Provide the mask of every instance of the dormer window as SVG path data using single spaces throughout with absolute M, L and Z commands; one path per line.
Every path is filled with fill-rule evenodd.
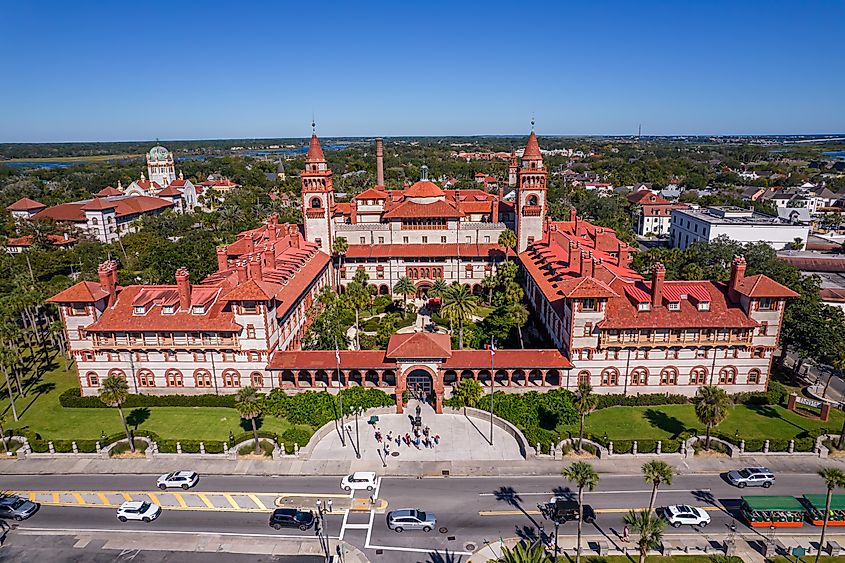
M 205 307 L 202 305 L 194 305 L 192 308 L 192 314 L 198 315 L 202 315 L 205 311 Z
M 758 302 L 758 310 L 774 310 L 774 300 L 771 298 L 760 298 Z
M 143 315 L 146 313 L 146 309 L 144 305 L 135 305 L 133 308 L 133 315 Z
M 679 311 L 681 307 L 680 306 L 680 302 L 669 302 L 667 306 L 668 310 L 673 311 Z
M 595 298 L 587 298 L 582 300 L 582 304 L 581 309 L 583 311 L 597 311 L 597 306 Z
M 638 311 L 649 311 L 650 309 L 650 303 L 648 302 L 639 302 L 638 305 Z
M 710 302 L 708 301 L 700 301 L 697 306 L 699 311 L 709 311 L 710 309 Z

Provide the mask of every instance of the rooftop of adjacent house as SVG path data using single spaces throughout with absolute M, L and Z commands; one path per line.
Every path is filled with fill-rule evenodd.
M 711 224 L 734 225 L 785 225 L 789 223 L 777 217 L 738 207 L 728 206 L 719 207 L 676 209 L 673 213 L 684 214 L 694 218 Z

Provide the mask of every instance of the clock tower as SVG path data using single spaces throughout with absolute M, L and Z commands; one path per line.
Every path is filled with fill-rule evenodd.
M 308 241 L 317 243 L 321 250 L 331 256 L 333 240 L 332 215 L 334 203 L 332 172 L 328 167 L 318 139 L 314 130 L 316 124 L 312 123 L 312 134 L 305 162 L 305 170 L 300 174 L 301 179 L 302 207 L 304 214 L 305 237 Z

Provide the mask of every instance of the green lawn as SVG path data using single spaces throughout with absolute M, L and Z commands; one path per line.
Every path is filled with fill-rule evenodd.
M 713 563 L 713 558 L 709 555 L 685 555 L 672 557 L 658 556 L 647 556 L 646 561 L 648 563 L 670 562 L 675 563 Z M 620 555 L 608 556 L 591 556 L 584 559 L 587 563 L 630 563 L 638 561 L 638 553 L 633 553 L 629 556 Z M 723 560 L 727 563 L 743 563 L 739 556 Z M 558 560 L 562 563 L 568 561 L 574 561 L 574 558 L 567 559 L 559 556 Z
M 0 413 L 6 413 L 7 422 L 6 427 L 12 429 L 24 429 L 38 433 L 45 439 L 98 439 L 103 432 L 107 435 L 123 431 L 117 409 L 107 408 L 63 408 L 59 403 L 59 395 L 65 390 L 77 385 L 75 371 L 72 366 L 68 370 L 62 360 L 58 358 L 60 365 L 44 374 L 38 385 L 55 386 L 50 390 L 41 394 L 30 392 L 22 399 L 15 399 L 21 421 L 14 423 L 5 389 L 0 404 Z M 251 429 L 251 426 L 241 426 L 242 422 L 236 410 L 228 408 L 208 407 L 151 407 L 142 409 L 126 409 L 125 413 L 130 416 L 133 411 L 148 411 L 149 415 L 137 428 L 151 430 L 166 439 L 201 440 L 226 440 L 231 432 L 238 434 Z M 261 429 L 280 434 L 291 426 L 286 420 L 268 416 L 262 419 Z
M 587 417 L 585 432 L 601 437 L 605 432 L 611 440 L 665 440 L 673 437 L 687 429 L 705 430 L 696 418 L 692 405 L 663 405 L 650 407 L 613 407 L 595 411 Z M 836 434 L 842 426 L 843 416 L 841 412 L 833 410 L 828 423 L 805 418 L 782 407 L 738 405 L 732 408 L 727 418 L 715 430 L 732 436 L 738 429 L 741 439 L 791 439 L 808 430 L 825 428 Z M 561 429 L 577 432 L 578 424 Z

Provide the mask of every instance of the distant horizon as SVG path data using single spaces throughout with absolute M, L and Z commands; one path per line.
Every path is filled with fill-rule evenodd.
M 732 1 L 684 2 L 606 0 L 594 3 L 544 3 L 517 7 L 508 2 L 347 3 L 331 0 L 315 3 L 288 3 L 247 0 L 236 5 L 221 1 L 160 3 L 32 1 L 6 5 L 0 49 L 18 55 L 5 60 L 0 105 L 5 111 L 0 127 L 1 143 L 116 142 L 129 138 L 202 140 L 258 138 L 307 137 L 314 116 L 320 137 L 486 136 L 501 131 L 527 136 L 533 116 L 540 136 L 634 136 L 640 123 L 647 136 L 760 136 L 822 134 L 845 131 L 845 112 L 840 110 L 845 74 L 837 71 L 845 2 L 772 0 L 765 3 Z

